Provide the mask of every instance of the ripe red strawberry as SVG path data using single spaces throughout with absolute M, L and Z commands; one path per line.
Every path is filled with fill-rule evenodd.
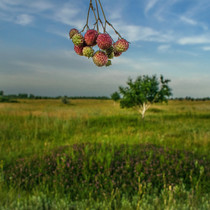
M 70 30 L 69 35 L 70 39 L 72 39 L 72 37 L 76 34 L 80 32 L 76 29 L 74 28 Z
M 94 54 L 93 59 L 93 61 L 97 66 L 101 67 L 106 65 L 108 61 L 108 57 L 107 56 L 104 52 L 100 51 L 98 51 Z
M 105 34 L 105 33 L 103 34 L 99 34 L 97 38 L 97 42 L 96 40 L 98 46 L 100 49 L 105 50 L 111 47 L 112 45 L 112 39 L 109 34 Z
M 127 51 L 127 50 L 129 47 L 129 42 L 124 39 L 120 39 L 115 43 L 113 44 L 115 45 L 113 45 L 116 52 L 123 52 Z
M 74 49 L 74 50 L 78 55 L 83 56 L 83 46 L 76 46 L 75 44 Z
M 96 45 L 96 41 L 98 36 L 98 32 L 95 30 L 91 29 L 87 31 L 84 36 L 86 44 L 89 46 L 93 46 Z

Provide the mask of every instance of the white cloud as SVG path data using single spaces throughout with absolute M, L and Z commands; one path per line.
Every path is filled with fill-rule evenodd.
M 127 40 L 131 42 L 140 41 L 160 42 L 169 42 L 173 40 L 173 37 L 171 33 L 166 33 L 157 31 L 149 27 L 142 26 L 138 25 L 131 25 L 127 24 L 124 22 L 116 22 L 112 24 L 118 29 L 118 31 L 124 38 L 125 36 Z M 114 33 L 113 33 L 110 35 L 114 35 Z M 111 30 L 110 31 L 111 33 Z
M 186 17 L 185 16 L 181 16 L 180 19 L 182 21 L 188 24 L 193 25 L 197 25 L 198 24 L 197 21 L 194 20 Z
M 60 31 L 59 29 L 53 28 L 50 28 L 46 29 L 47 32 L 57 35 L 64 38 L 69 39 L 69 35 L 68 32 L 64 31 Z
M 161 45 L 159 46 L 158 46 L 157 50 L 160 52 L 165 52 L 172 46 L 168 45 Z
M 27 2 L 24 0 L 0 0 L 0 16 L 2 20 L 11 22 L 22 25 L 27 25 L 31 23 L 38 17 L 40 17 L 46 19 L 46 18 L 64 24 L 71 25 L 75 27 L 82 28 L 84 23 L 85 23 L 85 20 L 82 20 L 81 15 L 81 8 L 73 5 L 72 2 L 60 4 L 46 0 L 39 0 L 35 1 L 29 0 Z
M 210 46 L 206 46 L 201 48 L 204 50 L 205 51 L 210 51 Z
M 150 10 L 155 6 L 158 1 L 159 0 L 151 0 L 147 1 L 147 3 L 145 9 L 145 13 L 148 13 L 149 11 Z
M 11 13 L 17 12 L 21 12 L 34 13 L 44 11 L 53 8 L 54 5 L 48 1 L 46 0 L 37 0 L 35 1 L 31 0 L 27 0 L 27 2 L 24 0 L 1 0 L 0 5 L 0 9 L 4 10 L 6 12 L 13 12 Z
M 161 21 L 166 21 L 168 20 L 168 16 L 173 14 L 172 9 L 174 5 L 180 1 L 183 1 L 181 0 L 172 0 L 164 1 L 166 0 L 161 0 L 161 1 L 156 8 L 155 12 L 154 13 L 155 18 L 160 21 L 163 22 Z
M 195 44 L 206 44 L 210 43 L 210 36 L 202 35 L 198 36 L 186 37 L 181 38 L 178 40 L 178 44 L 184 45 Z
M 49 10 L 54 8 L 54 5 L 52 3 L 45 1 L 41 0 L 43 1 L 35 1 L 30 4 L 31 7 L 37 10 L 42 11 Z
M 34 19 L 31 15 L 25 14 L 20 14 L 22 15 L 18 15 L 15 21 L 17 24 L 24 25 L 28 25 L 32 23 Z
M 190 25 L 201 27 L 205 30 L 208 30 L 208 26 L 207 28 L 206 24 L 202 23 L 192 19 L 193 18 L 189 18 L 185 16 L 181 16 L 180 19 L 182 22 Z
M 16 24 L 24 25 L 28 25 L 34 21 L 37 15 L 41 15 L 41 13 L 45 11 L 53 8 L 53 4 L 52 4 L 45 0 L 40 1 L 40 0 L 35 1 L 29 0 L 27 2 L 24 0 L 2 0 L 0 3 L 0 15 L 3 20 L 6 21 L 12 22 Z
M 25 49 L 19 50 L 15 49 L 11 51 L 6 51 L 2 48 L 0 51 L 2 62 L 0 74 L 0 83 L 5 92 L 15 93 L 24 92 L 33 93 L 36 95 L 93 95 L 109 95 L 117 89 L 119 85 L 125 85 L 128 77 L 135 78 L 139 75 L 146 74 L 156 74 L 158 75 L 163 74 L 165 78 L 169 78 L 173 81 L 169 84 L 173 87 L 174 96 L 207 96 L 209 93 L 209 81 L 210 75 L 208 72 L 208 66 L 201 63 L 190 61 L 188 63 L 180 61 L 166 61 L 158 59 L 141 57 L 137 58 L 128 58 L 125 53 L 120 57 L 113 60 L 113 65 L 108 68 L 103 67 L 101 68 L 96 67 L 91 60 L 80 56 L 77 56 L 73 50 L 54 50 L 56 51 L 45 50 L 37 51 L 33 50 L 29 53 Z M 199 80 L 196 84 L 196 93 L 194 90 L 195 82 L 194 78 Z M 186 85 L 185 81 L 189 81 L 190 83 Z M 182 77 L 182 81 L 178 80 Z
M 54 19 L 65 24 L 69 24 L 69 25 L 73 23 L 74 22 L 73 19 L 75 17 L 79 14 L 80 11 L 78 9 L 74 8 L 73 9 L 71 5 L 67 6 L 66 6 L 59 8 L 56 9 Z
M 118 8 L 120 9 L 115 10 L 115 12 L 109 12 L 109 19 L 113 20 L 122 18 L 122 8 Z

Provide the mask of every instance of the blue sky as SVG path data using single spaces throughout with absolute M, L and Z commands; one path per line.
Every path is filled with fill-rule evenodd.
M 172 87 L 174 97 L 183 97 L 187 96 L 198 97 L 210 96 L 210 0 L 204 0 L 101 0 L 106 14 L 107 18 L 124 38 L 131 42 L 129 50 L 120 57 L 114 59 L 111 67 L 97 68 L 91 60 L 76 55 L 73 50 L 73 45 L 68 37 L 68 33 L 71 28 L 75 27 L 80 30 L 85 26 L 89 0 L 61 0 L 0 0 L 0 90 L 4 90 L 6 94 L 28 93 L 52 96 L 62 95 L 75 96 L 108 96 L 113 92 L 117 90 L 119 85 L 125 85 L 128 77 L 135 78 L 139 75 L 148 74 L 163 75 L 171 80 L 170 86 Z M 111 28 L 107 28 L 110 34 L 117 39 Z

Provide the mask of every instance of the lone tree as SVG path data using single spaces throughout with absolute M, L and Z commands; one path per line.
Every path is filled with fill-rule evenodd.
M 120 100 L 120 95 L 117 91 L 111 94 L 111 98 L 114 102 L 118 102 L 116 101 Z
M 141 114 L 143 120 L 146 110 L 154 103 L 162 102 L 166 102 L 168 101 L 168 97 L 172 95 L 172 91 L 168 84 L 171 81 L 168 79 L 164 79 L 162 75 L 160 77 L 160 81 L 154 74 L 153 76 L 143 75 L 144 76 L 139 76 L 134 82 L 130 77 L 127 82 L 128 87 L 119 87 L 119 90 L 123 97 L 122 98 L 120 102 L 120 106 L 123 108 L 129 108 L 133 107 L 134 108 Z
M 61 101 L 62 103 L 67 105 L 71 103 L 70 102 L 67 96 L 65 96 L 61 98 Z

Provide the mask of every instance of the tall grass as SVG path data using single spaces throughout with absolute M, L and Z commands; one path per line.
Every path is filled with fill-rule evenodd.
M 155 105 L 147 112 L 145 120 L 141 120 L 139 116 L 132 110 L 119 109 L 119 104 L 114 105 L 112 101 L 94 100 L 71 100 L 71 104 L 63 104 L 58 100 L 22 100 L 15 104 L 0 104 L 0 205 L 0 209 L 83 209 L 87 208 L 110 209 L 162 209 L 166 208 L 171 209 L 206 209 L 210 207 L 209 201 L 210 177 L 210 102 L 170 101 L 168 105 Z

